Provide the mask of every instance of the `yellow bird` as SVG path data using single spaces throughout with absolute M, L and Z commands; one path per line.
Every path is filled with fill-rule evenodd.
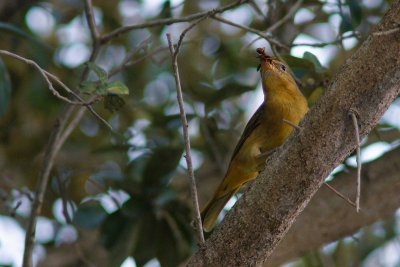
M 287 66 L 278 60 L 266 54 L 263 48 L 257 48 L 257 52 L 261 62 L 257 69 L 260 71 L 264 96 L 263 102 L 248 122 L 234 151 L 227 171 L 224 178 L 218 187 L 213 197 L 204 208 L 201 213 L 204 231 L 208 232 L 212 230 L 221 211 L 230 198 L 238 191 L 243 184 L 257 177 L 264 165 L 267 157 L 277 148 L 282 145 L 295 128 L 289 124 L 298 125 L 308 110 L 307 101 L 299 89 Z

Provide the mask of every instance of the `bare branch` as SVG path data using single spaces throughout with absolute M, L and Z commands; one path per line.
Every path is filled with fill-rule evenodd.
M 397 32 L 400 31 L 400 27 L 397 27 L 386 31 L 382 31 L 374 32 L 372 35 L 376 36 L 389 35 Z
M 286 15 L 281 19 L 277 21 L 271 26 L 265 31 L 267 32 L 271 32 L 277 29 L 293 17 L 294 15 L 301 6 L 302 5 L 304 0 L 298 0 L 290 9 Z
M 324 47 L 330 45 L 336 45 L 340 44 L 343 40 L 350 38 L 357 37 L 355 38 L 360 38 L 360 34 L 358 32 L 354 32 L 354 33 L 344 36 L 342 36 L 331 42 L 312 43 L 295 43 L 290 46 L 293 47 L 300 46 L 319 47 Z
M 264 32 L 253 28 L 233 22 L 224 18 L 220 16 L 214 15 L 212 18 L 219 21 L 232 26 L 242 29 L 246 31 L 251 32 L 258 35 L 259 36 L 269 42 L 276 45 L 277 46 L 286 49 L 288 52 L 290 49 L 291 48 L 282 43 L 274 38 L 273 37 L 270 33 L 264 33 Z
M 54 87 L 47 74 L 49 74 L 48 72 L 44 70 L 35 62 L 31 60 L 18 55 L 5 50 L 0 50 L 0 54 L 12 57 L 13 58 L 17 59 L 26 63 L 27 64 L 32 66 L 39 71 L 39 72 L 47 84 L 49 89 L 53 94 L 55 96 L 61 100 L 62 100 L 72 105 L 88 105 L 88 103 L 81 101 L 74 101 L 67 98 L 61 95 L 60 94 Z M 68 92 L 73 92 L 68 87 L 63 84 L 63 88 Z M 50 75 L 51 78 L 55 77 L 54 75 Z M 59 79 L 56 80 L 59 81 Z
M 88 24 L 90 31 L 92 40 L 94 43 L 98 42 L 100 36 L 96 26 L 93 10 L 92 0 L 85 0 L 85 12 L 86 20 Z
M 326 182 L 323 184 L 327 187 L 341 198 L 351 205 L 351 206 L 356 207 L 356 204 L 349 199 L 349 198 L 345 196 L 337 190 L 332 186 Z
M 81 97 L 62 82 L 60 80 L 58 77 L 41 68 L 37 63 L 31 60 L 5 50 L 0 50 L 0 54 L 6 55 L 14 58 L 24 62 L 29 65 L 33 66 L 37 69 L 48 85 L 50 91 L 58 98 L 64 101 L 69 104 L 74 105 L 81 105 L 86 107 L 94 116 L 111 130 L 113 130 L 109 123 L 102 118 L 93 108 L 91 105 L 95 100 L 96 102 L 97 97 L 92 98 L 91 100 L 87 102 Z M 50 79 L 54 81 L 62 87 L 66 92 L 71 94 L 80 101 L 74 101 L 67 98 L 63 96 L 54 88 L 53 84 Z
M 62 203 L 62 212 L 67 223 L 70 224 L 72 223 L 72 220 L 68 210 L 68 205 L 69 201 L 68 200 L 67 187 L 66 185 L 68 181 L 67 179 L 63 180 L 60 176 L 61 175 L 57 175 L 56 180 L 57 180 L 58 190 L 60 192 L 58 192 L 61 197 Z
M 125 68 L 128 63 L 129 63 L 134 56 L 147 46 L 148 46 L 151 41 L 151 36 L 150 36 L 145 39 L 136 47 L 128 53 L 120 64 L 116 67 L 111 70 L 108 76 L 108 77 L 112 77 L 113 76 L 119 72 L 124 68 Z M 166 50 L 168 49 L 167 47 Z
M 358 213 L 360 209 L 360 204 L 361 184 L 361 164 L 362 166 L 361 159 L 360 138 L 359 132 L 358 121 L 357 119 L 358 113 L 355 109 L 351 108 L 349 113 L 352 119 L 355 132 L 356 142 L 356 150 L 357 170 L 357 180 L 356 184 L 357 188 L 356 201 L 356 209 Z
M 58 139 L 60 135 L 62 127 L 65 122 L 60 122 L 60 120 L 57 120 L 50 137 L 45 151 L 45 155 L 43 161 L 43 166 L 39 175 L 39 180 L 38 185 L 36 189 L 36 193 L 32 207 L 30 215 L 26 232 L 25 245 L 24 253 L 23 258 L 23 267 L 32 267 L 32 256 L 33 250 L 35 243 L 35 231 L 36 227 L 37 219 L 40 213 L 44 198 L 51 170 L 54 163 L 55 157 L 58 151 L 54 150 L 54 146 Z M 64 114 L 63 118 L 67 117 Z
M 72 114 L 74 110 L 74 105 L 67 105 L 56 122 L 51 133 L 44 156 L 44 159 L 41 170 L 39 174 L 35 198 L 32 207 L 26 232 L 25 241 L 25 246 L 22 267 L 32 267 L 32 255 L 35 242 L 35 231 L 37 222 L 37 218 L 40 214 L 50 175 L 56 156 L 73 129 L 71 126 L 76 126 L 80 119 L 79 117 L 74 119 L 66 131 L 62 134 L 69 118 Z M 91 0 L 85 0 L 85 11 L 88 24 L 92 34 L 93 48 L 89 61 L 94 62 L 99 52 L 101 45 L 99 41 L 99 35 L 95 26 L 92 7 Z M 84 81 L 88 77 L 89 70 L 87 66 L 82 73 L 80 81 Z M 93 109 L 90 105 L 87 105 L 88 109 L 97 117 L 104 122 L 105 122 Z M 41 72 L 44 77 L 48 80 L 45 72 Z M 66 87 L 60 82 L 58 83 L 65 89 Z M 82 107 L 81 111 L 83 115 L 84 110 Z
M 300 127 L 292 122 L 292 121 L 285 119 L 282 120 L 282 121 L 287 124 L 291 126 L 292 127 L 297 130 L 301 130 L 301 127 Z
M 183 17 L 179 18 L 174 18 L 160 19 L 133 25 L 124 26 L 115 30 L 108 34 L 104 35 L 101 39 L 101 43 L 103 44 L 108 42 L 112 39 L 120 35 L 136 29 L 140 29 L 153 27 L 170 25 L 176 23 L 189 22 L 205 17 L 210 16 L 221 13 L 234 8 L 243 4 L 249 2 L 249 0 L 237 0 L 231 4 L 218 8 L 208 11 L 201 12 Z
M 190 142 L 189 134 L 188 129 L 189 126 L 187 120 L 186 113 L 184 108 L 184 104 L 181 85 L 178 65 L 177 61 L 177 57 L 179 52 L 179 48 L 186 33 L 192 28 L 199 22 L 205 18 L 205 17 L 198 20 L 197 23 L 194 23 L 181 34 L 178 44 L 175 49 L 172 43 L 170 34 L 167 34 L 168 43 L 172 59 L 172 64 L 175 76 L 177 95 L 178 101 L 181 117 L 183 129 L 184 139 L 185 144 L 186 156 L 185 157 L 188 169 L 190 181 L 190 187 L 192 200 L 195 211 L 195 226 L 198 236 L 198 241 L 200 248 L 205 242 L 202 225 L 199 206 L 196 182 L 193 169 L 192 162 Z
M 285 23 L 286 22 L 293 17 L 296 12 L 301 6 L 303 2 L 303 0 L 298 0 L 290 9 L 289 11 L 283 18 L 279 20 L 269 27 L 267 29 L 265 32 L 270 34 L 271 36 L 271 32 L 275 30 Z M 259 36 L 246 45 L 242 47 L 241 51 L 249 47 L 257 41 L 265 37 Z M 259 8 L 255 9 L 259 12 Z M 250 3 L 253 4 L 253 2 Z
M 261 8 L 259 6 L 254 0 L 250 0 L 249 3 L 249 4 L 255 11 L 258 15 L 265 17 L 263 13 Z

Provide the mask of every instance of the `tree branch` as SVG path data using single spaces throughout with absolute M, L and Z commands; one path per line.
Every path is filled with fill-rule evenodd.
M 75 94 L 73 95 L 81 101 L 75 101 L 71 100 L 68 98 L 63 96 L 54 88 L 53 83 L 49 80 L 51 79 L 55 80 L 57 83 L 61 84 L 62 88 L 68 92 L 68 93 L 72 93 L 73 91 L 71 90 L 64 84 L 55 76 L 49 73 L 43 69 L 34 61 L 23 57 L 5 50 L 0 50 L 0 55 L 5 55 L 14 58 L 34 67 L 40 74 L 47 84 L 49 89 L 53 94 L 53 95 L 61 100 L 65 101 L 67 103 L 74 105 L 88 105 L 89 103 L 84 102 L 82 98 L 81 98 Z
M 360 213 L 355 212 L 354 208 L 325 188 L 319 190 L 299 217 L 268 260 L 262 265 L 267 266 L 277 266 L 297 257 L 303 256 L 306 252 L 318 249 L 323 245 L 347 236 L 352 234 L 362 227 L 393 214 L 397 210 L 400 205 L 400 184 L 398 181 L 400 166 L 398 160 L 400 157 L 400 148 L 387 153 L 375 161 L 363 165 L 363 197 L 361 203 L 363 208 Z M 345 194 L 354 195 L 354 177 L 357 173 L 357 169 L 352 169 L 349 173 L 343 172 L 337 175 L 332 182 L 332 186 Z
M 25 237 L 25 245 L 22 266 L 25 267 L 32 267 L 32 256 L 35 243 L 35 234 L 37 219 L 41 211 L 43 202 L 50 176 L 50 173 L 54 164 L 56 156 L 69 135 L 72 132 L 71 127 L 68 127 L 66 132 L 63 133 L 68 120 L 72 114 L 76 106 L 69 104 L 68 103 L 53 127 L 50 137 L 45 150 L 43 163 L 38 178 L 38 183 L 35 192 L 36 192 L 29 219 Z M 91 0 L 86 0 L 85 5 L 85 11 L 88 24 L 94 38 L 92 51 L 89 61 L 94 62 L 101 46 L 98 37 L 97 29 L 93 28 L 95 24 L 91 2 Z M 85 80 L 89 72 L 88 66 L 81 75 L 81 81 Z M 97 114 L 88 104 L 87 106 L 93 114 Z M 70 125 L 77 125 L 77 120 L 73 120 Z M 47 78 L 45 73 L 41 75 Z M 83 115 L 83 111 L 77 114 Z M 61 86 L 65 89 L 63 85 Z
M 248 32 L 251 32 L 258 35 L 260 37 L 271 43 L 288 51 L 290 50 L 290 47 L 282 43 L 274 38 L 273 37 L 269 32 L 266 33 L 262 31 L 243 25 L 234 22 L 226 19 L 220 16 L 214 15 L 212 18 L 223 23 L 242 29 Z
M 208 239 L 205 246 L 189 259 L 188 266 L 252 266 L 260 264 L 267 259 L 298 216 L 324 181 L 324 178 L 356 148 L 353 125 L 348 113 L 351 108 L 357 110 L 359 114 L 360 138 L 365 137 L 377 123 L 390 104 L 400 94 L 400 58 L 397 54 L 400 50 L 400 31 L 389 35 L 375 36 L 371 35 L 342 67 L 328 91 L 310 111 L 301 124 L 302 130 L 296 131 L 282 147 L 267 160 L 265 169 L 251 185 L 222 223 Z M 376 30 L 383 32 L 393 28 L 400 19 L 400 0 L 396 0 Z
M 190 184 L 191 196 L 195 213 L 195 227 L 198 234 L 198 241 L 199 247 L 203 246 L 205 241 L 203 231 L 199 207 L 198 196 L 197 191 L 196 180 L 194 175 L 194 171 L 192 165 L 191 148 L 188 127 L 189 127 L 184 106 L 179 70 L 177 61 L 177 57 L 182 43 L 185 35 L 191 29 L 201 21 L 207 17 L 201 18 L 195 22 L 183 31 L 180 36 L 178 43 L 175 49 L 173 45 L 170 34 L 167 34 L 168 43 L 172 59 L 172 64 L 175 76 L 177 95 L 181 118 L 184 138 L 186 155 L 185 156 L 186 161 L 190 180 Z
M 108 43 L 112 39 L 117 37 L 122 34 L 126 33 L 132 30 L 161 26 L 171 25 L 172 24 L 186 22 L 190 22 L 201 18 L 210 16 L 221 13 L 239 6 L 245 3 L 249 2 L 249 0 L 238 0 L 230 4 L 219 8 L 217 8 L 212 10 L 201 12 L 194 14 L 179 18 L 174 18 L 160 19 L 146 22 L 142 23 L 124 26 L 117 29 L 108 34 L 102 36 L 101 41 L 102 44 Z
M 293 4 L 286 15 L 281 19 L 276 22 L 271 26 L 267 29 L 267 32 L 271 32 L 277 29 L 292 18 L 299 9 L 303 3 L 305 1 L 301 0 L 299 0 L 294 4 Z

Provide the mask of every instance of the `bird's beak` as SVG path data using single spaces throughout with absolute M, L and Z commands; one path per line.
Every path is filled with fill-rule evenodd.
M 268 70 L 272 69 L 272 57 L 265 53 L 265 49 L 263 48 L 257 48 L 256 51 L 258 54 L 258 56 L 257 56 L 260 60 L 261 61 L 257 68 L 257 72 L 258 71 L 262 68 L 264 70 Z

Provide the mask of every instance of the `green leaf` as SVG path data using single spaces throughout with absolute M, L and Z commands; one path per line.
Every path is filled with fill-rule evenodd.
M 107 217 L 107 213 L 104 209 L 99 202 L 90 201 L 82 204 L 78 207 L 78 210 L 74 213 L 73 222 L 76 225 L 84 229 L 94 229 L 100 225 L 105 219 Z
M 353 26 L 356 27 L 361 24 L 362 18 L 362 9 L 360 5 L 360 1 L 358 0 L 348 0 L 348 3 L 352 20 Z
M 290 55 L 284 55 L 283 58 L 285 61 L 290 67 L 293 72 L 296 76 L 301 78 L 306 75 L 310 73 L 315 71 L 315 66 L 313 62 L 307 59 L 295 57 Z
M 182 156 L 183 151 L 183 147 L 169 146 L 164 147 L 158 147 L 154 149 L 152 154 L 148 160 L 144 168 L 143 173 L 143 183 L 151 190 L 155 189 L 158 191 L 163 189 L 163 188 L 169 181 L 173 172 L 177 167 Z
M 169 0 L 167 1 L 165 1 L 162 8 L 160 13 L 158 17 L 161 18 L 171 18 L 173 16 L 171 10 L 171 1 Z
M 125 105 L 125 101 L 120 97 L 116 95 L 110 95 L 112 94 L 108 95 L 104 98 L 104 108 L 105 108 L 111 112 L 115 112 L 119 110 Z
M 112 214 L 111 214 L 103 224 L 101 230 L 101 239 L 104 245 L 110 252 L 109 262 L 108 266 L 120 266 L 129 254 L 130 255 L 132 250 L 135 246 L 137 242 L 137 237 L 140 230 L 136 221 L 131 220 L 123 215 L 120 210 Z
M 161 266 L 170 267 L 178 266 L 183 259 L 183 255 L 181 255 L 179 248 L 183 240 L 179 238 L 180 234 L 179 229 L 174 228 L 177 233 L 174 233 L 174 229 L 169 225 L 167 220 L 163 220 L 158 223 L 157 248 L 156 255 L 161 264 Z M 169 216 L 171 223 L 174 223 L 176 226 L 176 222 L 173 222 L 173 217 Z
M 102 68 L 95 64 L 91 62 L 87 62 L 87 65 L 90 70 L 94 72 L 98 77 L 102 84 L 106 83 L 108 79 L 108 75 L 106 71 Z
M 0 57 L 0 117 L 4 116 L 8 109 L 11 96 L 11 84 L 8 72 L 4 63 Z
M 317 72 L 322 73 L 320 72 L 324 72 L 324 68 L 323 67 L 316 56 L 308 51 L 303 54 L 303 58 L 313 63 L 314 67 L 316 71 Z
M 107 94 L 107 90 L 108 84 L 106 83 L 98 85 L 97 86 L 95 92 L 98 95 L 105 95 Z
M 227 99 L 233 97 L 238 96 L 244 93 L 252 90 L 256 88 L 253 86 L 244 85 L 232 82 L 230 82 L 226 84 L 223 87 L 218 90 L 215 90 L 214 92 L 205 103 L 206 107 L 206 110 L 209 111 L 218 104 Z
M 87 94 L 91 94 L 95 92 L 96 92 L 97 88 L 97 82 L 91 81 L 83 81 L 79 86 L 80 91 L 83 93 Z
M 106 90 L 107 93 L 119 95 L 129 95 L 129 90 L 127 86 L 121 82 L 119 81 L 113 81 L 115 82 L 108 83 L 105 90 Z
M 353 31 L 354 30 L 352 22 L 352 19 L 347 15 L 345 14 L 341 16 L 342 20 L 340 26 L 340 33 L 342 33 L 342 34 L 349 31 Z
M 131 252 L 131 256 L 133 256 L 138 266 L 142 266 L 150 260 L 155 257 L 158 240 L 159 236 L 157 235 L 157 231 L 158 225 L 157 220 L 154 214 L 149 212 L 141 218 L 137 225 L 138 229 L 136 237 L 137 241 L 134 246 Z

